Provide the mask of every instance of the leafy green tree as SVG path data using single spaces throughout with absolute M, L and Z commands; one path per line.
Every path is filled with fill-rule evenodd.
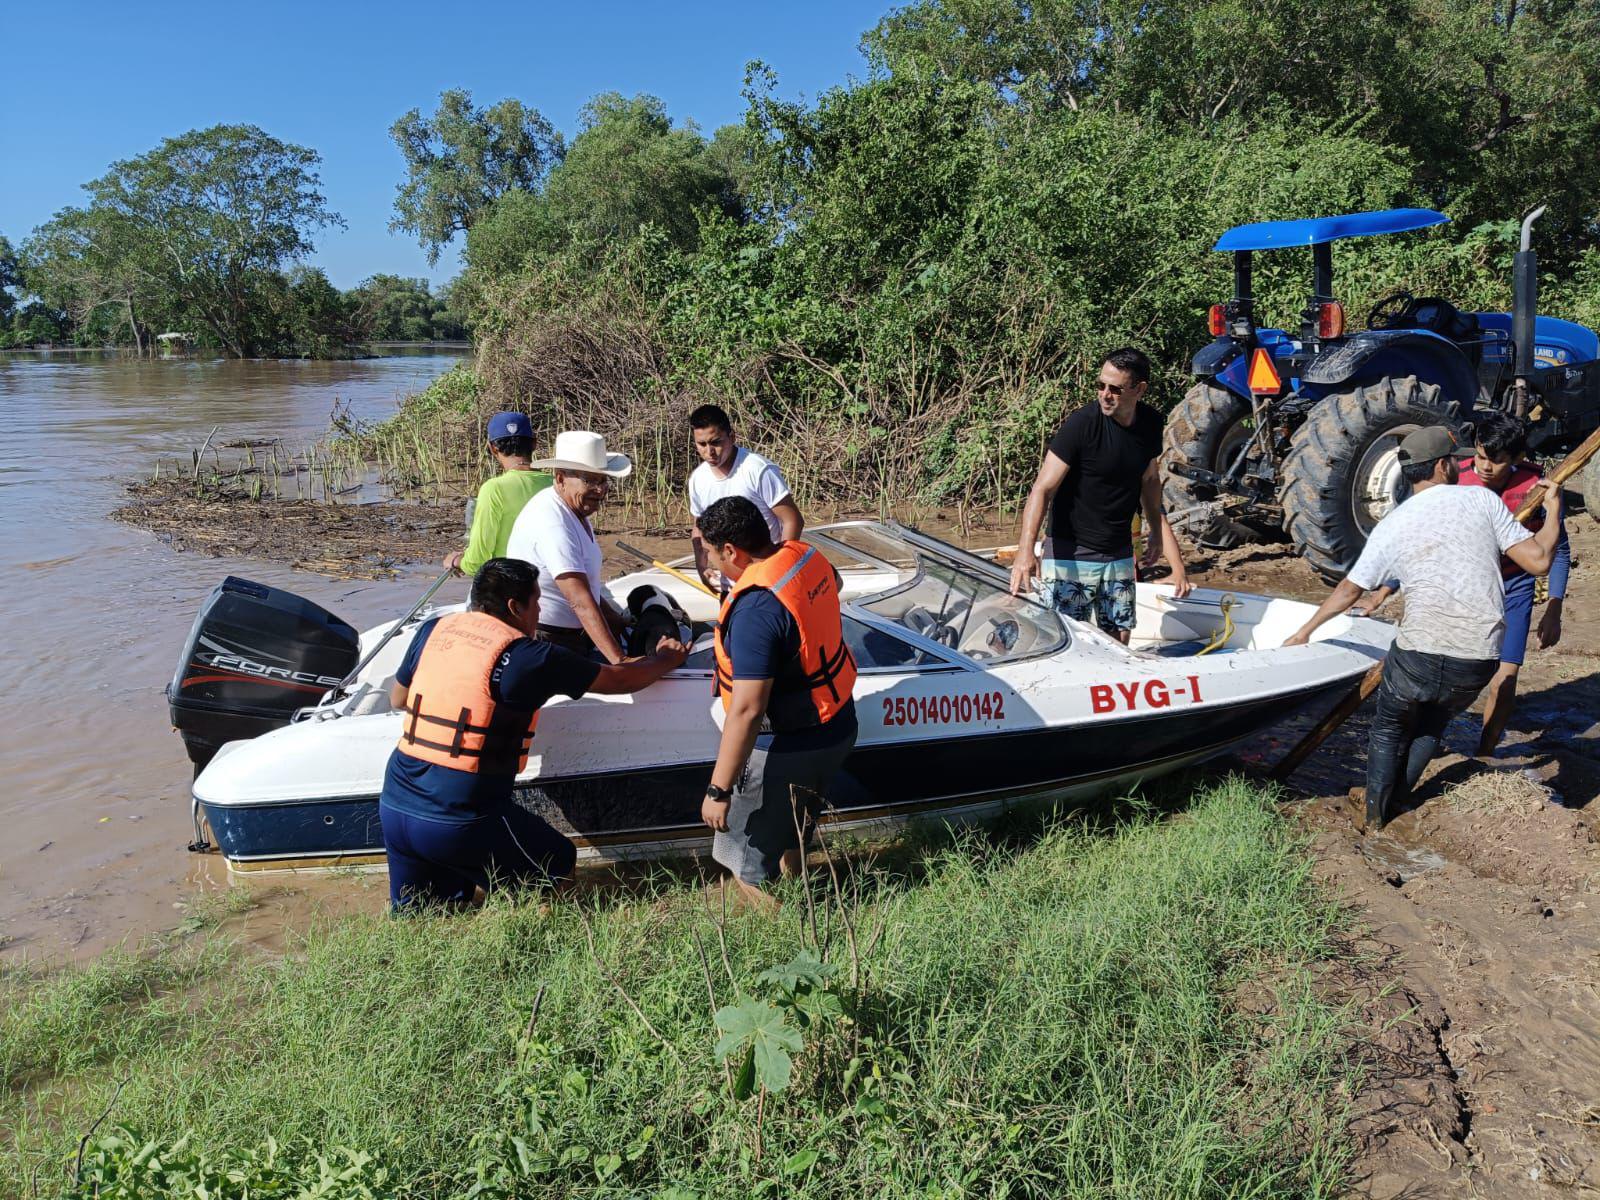
M 987 85 L 1000 105 L 1027 108 L 1038 118 L 1100 106 L 1206 130 L 1230 118 L 1256 128 L 1359 131 L 1378 145 L 1404 148 L 1415 158 L 1419 201 L 1445 206 L 1470 226 L 1515 215 L 1539 202 L 1552 204 L 1545 228 L 1569 250 L 1592 235 L 1593 195 L 1600 184 L 1600 103 L 1600 10 L 1588 3 L 1462 3 L 1458 0 L 1211 0 L 1183 6 L 1112 0 L 1086 6 L 1059 0 L 921 0 L 890 12 L 863 40 L 878 70 L 896 78 L 959 80 Z
M 406 160 L 407 178 L 399 187 L 391 229 L 412 233 L 427 251 L 431 265 L 456 234 L 468 231 L 493 202 L 513 189 L 531 193 L 539 191 L 552 167 L 561 161 L 565 149 L 560 135 L 538 111 L 509 98 L 482 110 L 475 108 L 468 91 L 453 88 L 442 93 L 437 111 L 426 119 L 417 108 L 407 112 L 391 126 L 390 135 Z
M 66 313 L 52 308 L 40 301 L 30 301 L 19 305 L 12 316 L 9 344 L 13 346 L 26 346 L 47 343 L 64 343 L 69 341 L 71 336 L 71 323 Z
M 18 302 L 12 290 L 21 288 L 22 282 L 18 260 L 15 251 L 7 238 L 0 234 L 0 328 L 8 325 Z
M 63 297 L 76 315 L 116 298 L 128 307 L 130 324 L 139 331 L 138 301 L 159 305 L 164 318 L 210 339 L 231 354 L 246 358 L 275 348 L 275 318 L 286 265 L 313 252 L 312 232 L 343 221 L 327 208 L 314 167 L 321 160 L 314 151 L 282 142 L 254 126 L 218 126 L 173 137 L 145 155 L 114 164 L 106 175 L 85 185 L 87 208 L 65 210 L 30 238 L 25 257 L 30 281 L 37 273 L 43 294 Z
M 466 236 L 465 261 L 471 287 L 486 281 L 511 276 L 533 260 L 553 254 L 565 243 L 565 231 L 545 196 L 514 188 L 497 199 L 486 209 Z
M 104 208 L 65 208 L 24 242 L 23 258 L 30 289 L 48 305 L 69 314 L 71 323 L 92 343 L 124 338 L 142 352 L 149 343 L 149 324 L 163 306 L 163 298 L 156 283 L 139 261 L 141 251 L 135 234 L 118 213 Z M 124 319 L 115 325 L 107 320 L 109 308 L 117 308 Z
M 691 121 L 673 125 L 661 100 L 644 94 L 628 99 L 613 92 L 597 96 L 582 109 L 579 131 L 561 164 L 552 171 L 545 192 L 555 222 L 582 255 L 592 258 L 611 242 L 631 236 L 646 223 L 659 227 L 676 247 L 691 249 L 697 244 L 699 215 L 705 211 L 737 213 L 741 206 L 730 174 L 708 150 L 708 144 Z
M 461 280 L 459 276 L 441 287 L 433 297 L 434 306 L 430 315 L 432 341 L 459 341 L 468 339 L 469 331 L 464 312 L 460 308 L 458 296 Z
M 297 266 L 287 277 L 288 326 L 293 345 L 301 355 L 314 358 L 335 358 L 349 353 L 352 346 L 363 340 L 364 331 L 358 320 L 357 301 L 335 288 L 320 268 Z
M 410 341 L 455 340 L 464 336 L 465 330 L 450 309 L 448 289 L 434 296 L 426 279 L 379 274 L 369 278 L 348 294 L 354 306 L 355 321 L 367 339 L 379 341 Z

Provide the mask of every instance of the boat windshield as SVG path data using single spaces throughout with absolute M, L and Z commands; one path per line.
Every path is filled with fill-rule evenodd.
M 873 565 L 895 571 L 899 582 L 877 593 L 855 598 L 856 606 L 970 658 L 992 662 L 1014 660 L 1050 653 L 1064 645 L 1068 634 L 1056 614 L 1030 597 L 1011 597 L 1005 573 L 995 565 L 915 531 L 865 522 L 831 526 L 807 534 L 821 545 L 838 567 L 840 555 L 847 556 L 848 565 Z

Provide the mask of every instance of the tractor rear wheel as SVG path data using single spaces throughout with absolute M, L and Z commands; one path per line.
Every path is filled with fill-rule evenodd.
M 1255 523 L 1216 511 L 1217 489 L 1171 471 L 1173 462 L 1221 474 L 1228 470 L 1253 433 L 1251 403 L 1228 390 L 1205 383 L 1196 384 L 1170 414 L 1165 428 L 1162 464 L 1164 506 L 1170 520 L 1200 546 L 1227 550 L 1243 544 L 1282 539 L 1282 532 L 1270 523 Z
M 1596 455 L 1578 474 L 1575 482 L 1584 500 L 1585 509 L 1594 520 L 1600 523 L 1600 455 Z
M 1461 413 L 1458 404 L 1443 399 L 1439 386 L 1409 377 L 1376 381 L 1321 400 L 1294 434 L 1284 464 L 1280 497 L 1290 538 L 1304 558 L 1330 584 L 1338 582 L 1355 562 L 1377 522 L 1406 494 L 1397 453 L 1400 440 L 1415 429 L 1426 426 L 1456 427 Z

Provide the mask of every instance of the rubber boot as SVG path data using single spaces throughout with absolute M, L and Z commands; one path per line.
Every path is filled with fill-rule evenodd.
M 1373 832 L 1380 831 L 1386 823 L 1383 801 L 1384 797 L 1381 793 L 1375 794 L 1373 789 L 1368 789 L 1365 804 L 1365 824 L 1368 831 Z

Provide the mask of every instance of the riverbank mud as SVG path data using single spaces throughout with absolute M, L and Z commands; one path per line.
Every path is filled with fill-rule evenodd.
M 256 500 L 218 488 L 200 492 L 187 480 L 168 478 L 128 485 L 128 499 L 110 514 L 113 519 L 150 532 L 176 550 L 224 558 L 249 558 L 267 560 L 341 580 L 397 578 L 407 564 L 433 562 L 465 541 L 461 508 L 392 502 L 337 504 L 316 500 Z
M 1361 932 L 1326 985 L 1351 1006 L 1363 1083 L 1352 1100 L 1357 1194 L 1376 1197 L 1530 1197 L 1600 1193 L 1600 681 L 1594 670 L 1600 659 L 1600 526 L 1582 516 L 1569 520 L 1576 562 L 1561 643 L 1547 651 L 1529 650 L 1516 709 L 1499 755 L 1489 763 L 1474 759 L 1482 702 L 1447 729 L 1448 752 L 1431 766 L 1413 809 L 1373 836 L 1361 832 L 1362 801 L 1348 790 L 1364 783 L 1366 712 L 1359 713 L 1292 777 L 1290 811 L 1312 837 L 1318 876 L 1351 911 Z M 1327 593 L 1304 566 L 1282 549 L 1257 547 L 1196 558 L 1197 577 L 1208 584 L 1317 599 Z M 1286 745 L 1251 765 L 1268 764 Z

